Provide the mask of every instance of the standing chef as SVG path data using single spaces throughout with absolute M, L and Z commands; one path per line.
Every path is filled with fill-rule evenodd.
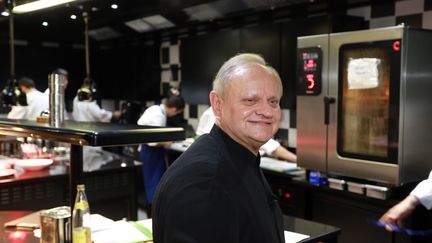
M 146 198 L 148 206 L 152 204 L 154 192 L 159 181 L 166 169 L 165 156 L 165 147 L 169 146 L 171 142 L 163 142 L 159 143 L 154 143 L 144 144 L 141 146 L 140 157 L 142 164 L 142 170 L 146 194 Z M 148 107 L 138 121 L 138 125 L 158 126 L 162 127 L 166 126 L 167 121 L 167 117 L 175 116 L 183 111 L 185 104 L 183 98 L 178 95 L 172 95 L 167 98 L 159 105 L 155 105 Z
M 42 111 L 48 109 L 48 101 L 45 95 L 41 92 L 35 88 L 35 84 L 32 79 L 27 77 L 23 77 L 18 81 L 18 85 L 21 91 L 26 94 L 27 106 L 14 106 L 10 112 L 9 112 L 7 117 L 10 119 L 22 119 L 35 120 L 40 115 Z
M 73 101 L 73 110 L 72 115 L 73 119 L 77 121 L 90 122 L 109 122 L 112 120 L 119 120 L 121 115 L 120 111 L 115 111 L 113 112 L 103 109 L 97 104 L 96 100 L 84 100 L 80 101 L 76 95 Z

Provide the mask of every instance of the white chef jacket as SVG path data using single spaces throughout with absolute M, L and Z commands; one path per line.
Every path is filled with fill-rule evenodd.
M 77 121 L 90 122 L 108 122 L 111 120 L 112 116 L 112 112 L 104 109 L 100 108 L 96 101 L 79 101 L 77 97 L 75 97 L 73 101 L 73 110 L 72 115 L 73 119 Z
M 11 119 L 21 119 L 36 120 L 37 117 L 40 116 L 41 112 L 49 109 L 49 105 L 48 104 L 49 102 L 46 96 L 41 92 L 34 88 L 27 93 L 26 94 L 27 106 L 16 106 L 12 107 L 12 109 L 9 113 L 7 117 Z
M 213 112 L 212 107 L 210 107 L 204 111 L 199 120 L 199 122 L 196 131 L 196 135 L 200 136 L 204 134 L 209 133 L 213 126 L 215 122 L 215 116 Z
M 143 114 L 139 119 L 137 123 L 139 125 L 160 126 L 166 126 L 167 119 L 166 112 L 164 107 L 165 106 L 161 104 L 159 105 L 154 105 L 147 108 Z
M 197 127 L 196 134 L 199 136 L 206 133 L 209 133 L 212 128 L 214 124 L 216 119 L 212 109 L 212 107 L 210 107 L 204 111 L 199 120 L 198 126 Z M 268 155 L 272 155 L 272 154 L 280 145 L 281 144 L 272 138 L 260 147 L 260 151 L 261 151 Z
M 26 106 L 22 106 L 18 105 L 19 106 L 12 106 L 12 107 L 11 111 L 7 114 L 7 118 L 10 119 L 24 119 L 24 118 L 26 114 Z
M 414 196 L 419 199 L 420 203 L 428 209 L 430 210 L 432 207 L 432 169 L 431 171 L 428 178 L 419 183 L 415 188 L 410 194 Z
M 163 104 L 159 104 L 161 105 L 155 105 L 151 106 L 145 110 L 145 111 L 139 119 L 137 123 L 139 125 L 159 126 L 162 127 L 166 126 L 167 120 L 167 118 L 165 108 Z M 153 146 L 157 145 L 157 143 L 149 143 L 146 145 Z
M 69 120 L 73 119 L 73 117 L 71 113 L 66 111 L 66 108 L 64 104 L 64 118 L 65 120 Z M 44 91 L 44 95 L 45 95 L 48 102 L 48 109 L 49 111 L 49 107 L 50 93 L 50 89 L 48 88 Z

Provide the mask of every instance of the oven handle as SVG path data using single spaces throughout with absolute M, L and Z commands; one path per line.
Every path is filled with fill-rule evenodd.
M 330 104 L 336 103 L 334 102 L 336 101 L 334 97 L 326 96 L 324 98 L 324 103 L 325 109 L 324 114 L 325 112 L 324 117 L 324 121 L 325 125 L 328 125 L 329 123 Z

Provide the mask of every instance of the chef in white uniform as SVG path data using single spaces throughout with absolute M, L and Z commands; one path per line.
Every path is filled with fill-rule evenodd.
M 96 101 L 91 99 L 92 95 L 90 93 L 82 96 L 91 98 L 87 100 L 79 100 L 77 95 L 73 101 L 73 106 L 72 119 L 76 121 L 85 122 L 109 122 L 112 120 L 118 120 L 122 114 L 118 111 L 112 112 L 101 108 Z M 108 162 L 112 159 L 108 154 L 103 152 L 101 147 L 97 147 L 83 146 L 83 167 L 84 171 L 92 171 L 97 169 Z M 81 88 L 78 92 L 89 92 L 91 91 Z
M 298 157 L 293 153 L 284 148 L 279 142 L 271 138 L 268 142 L 261 146 L 260 151 L 262 153 L 295 163 Z M 197 127 L 196 134 L 199 136 L 206 133 L 209 133 L 213 126 L 215 122 L 215 116 L 210 106 L 201 116 Z
M 35 84 L 33 80 L 27 77 L 23 77 L 18 81 L 18 85 L 21 91 L 26 94 L 27 106 L 14 106 L 10 112 L 9 112 L 7 117 L 10 119 L 21 119 L 36 120 L 37 117 L 40 116 L 41 112 L 49 108 L 48 101 L 47 97 L 41 92 L 35 88 Z
M 73 101 L 73 110 L 72 114 L 73 120 L 87 122 L 109 122 L 112 120 L 118 120 L 122 114 L 118 111 L 113 112 L 103 109 L 97 104 L 96 100 L 86 101 L 79 101 L 77 96 Z
M 140 148 L 140 159 L 142 163 L 142 169 L 147 203 L 150 208 L 153 198 L 156 187 L 166 169 L 165 153 L 165 147 L 169 146 L 171 142 L 161 142 L 159 143 L 155 143 L 143 144 Z M 162 127 L 166 126 L 167 121 L 167 117 L 175 116 L 183 111 L 185 104 L 183 98 L 178 95 L 171 95 L 163 101 L 163 103 L 159 105 L 154 105 L 147 108 L 136 124 L 140 125 L 157 126 Z
M 406 198 L 388 210 L 385 214 L 381 216 L 380 221 L 386 223 L 396 225 L 399 227 L 403 228 L 405 220 L 412 214 L 416 207 L 420 204 L 429 210 L 432 210 L 432 171 L 430 171 L 428 178 L 420 182 L 410 193 Z M 396 230 L 391 226 L 389 225 L 385 228 L 390 231 Z

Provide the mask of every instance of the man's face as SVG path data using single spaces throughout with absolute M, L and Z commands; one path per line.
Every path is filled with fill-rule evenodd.
M 18 85 L 19 89 L 24 93 L 27 94 L 30 90 L 30 89 L 22 85 Z
M 218 125 L 232 138 L 253 152 L 257 152 L 260 146 L 268 141 L 274 135 L 278 128 L 281 114 L 279 105 L 281 90 L 280 84 L 276 77 L 261 66 L 257 64 L 248 64 L 236 69 L 235 73 L 230 82 L 225 88 L 223 96 L 217 95 L 214 109 Z
M 174 107 L 166 107 L 166 113 L 167 117 L 172 117 L 177 115 L 181 113 L 184 110 L 180 110 Z

